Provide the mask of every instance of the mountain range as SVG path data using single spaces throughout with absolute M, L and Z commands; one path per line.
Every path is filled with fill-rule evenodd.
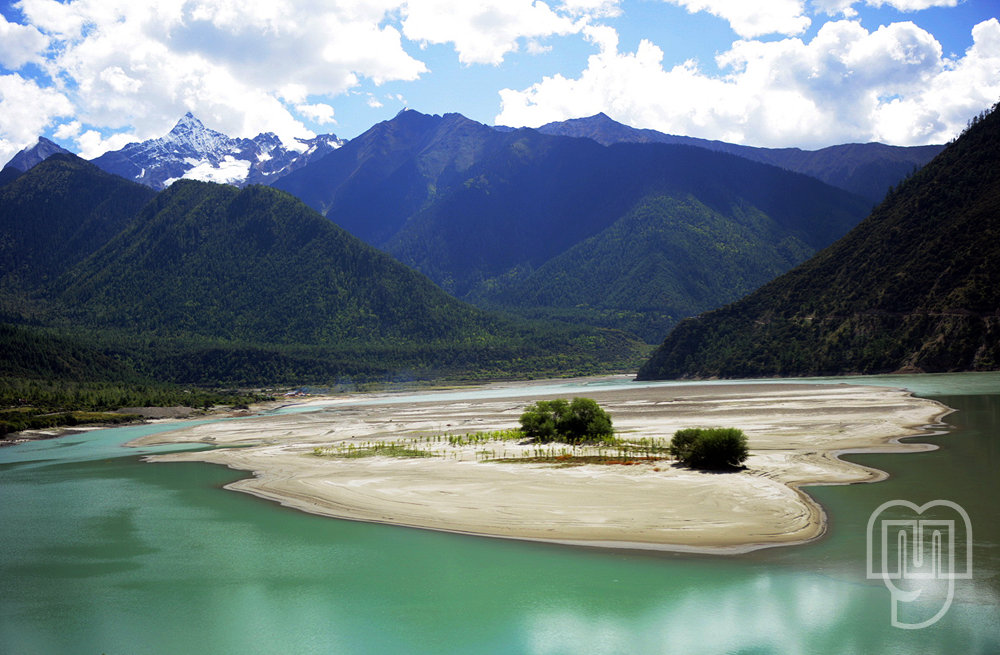
M 931 162 L 894 190 L 872 214 L 835 244 L 736 303 L 682 322 L 671 332 L 639 373 L 641 379 L 688 377 L 750 377 L 922 371 L 994 370 L 1000 368 L 1000 104 L 974 120 L 968 129 Z
M 234 138 L 208 128 L 189 112 L 164 137 L 129 144 L 120 150 L 107 152 L 93 161 L 104 170 L 158 189 L 177 179 L 197 179 L 242 185 L 254 183 L 270 184 L 286 174 L 322 157 L 346 143 L 332 134 L 323 134 L 310 139 L 297 139 L 289 146 L 272 133 L 262 133 L 252 139 Z M 588 138 L 604 145 L 619 143 L 662 143 L 688 145 L 731 154 L 808 175 L 877 203 L 889 188 L 926 163 L 944 147 L 940 145 L 903 147 L 874 143 L 837 145 L 813 151 L 790 148 L 763 148 L 670 134 L 627 126 L 601 113 L 593 116 L 549 123 L 536 129 L 545 134 Z M 17 171 L 23 172 L 54 152 L 70 152 L 41 136 L 36 144 L 15 155 L 0 175 L 0 185 Z M 490 129 L 507 133 L 515 128 L 497 126 Z
M 943 149 L 943 145 L 902 147 L 876 143 L 837 145 L 809 152 L 798 148 L 762 148 L 691 137 L 665 134 L 654 130 L 633 128 L 614 121 L 603 113 L 589 117 L 550 123 L 537 128 L 541 133 L 590 138 L 605 145 L 617 143 L 664 143 L 689 145 L 727 153 L 814 177 L 831 185 L 861 196 L 873 203 L 880 202 L 889 188 L 924 165 Z
M 94 159 L 93 163 L 103 170 L 159 190 L 180 179 L 190 179 L 227 183 L 239 186 L 250 184 L 266 184 L 340 147 L 344 143 L 333 134 L 321 135 L 311 139 L 296 139 L 297 143 L 290 147 L 285 144 L 273 133 L 262 133 L 251 139 L 231 137 L 208 128 L 189 112 L 164 137 L 129 144 L 119 150 L 108 152 Z
M 656 343 L 678 319 L 732 301 L 798 263 L 843 234 L 864 217 L 870 203 L 810 177 L 727 154 L 689 146 L 652 143 L 601 144 L 593 140 L 543 134 L 535 130 L 499 131 L 456 114 L 429 116 L 410 110 L 376 126 L 327 156 L 276 181 L 274 186 L 292 193 L 342 227 L 431 278 L 446 291 L 481 307 L 627 330 Z
M 140 372 L 169 381 L 205 384 L 326 381 L 347 377 L 382 378 L 393 375 L 519 374 L 577 368 L 581 371 L 624 366 L 635 359 L 640 343 L 614 331 L 527 322 L 482 312 L 447 295 L 426 278 L 351 235 L 288 194 L 260 185 L 237 187 L 182 179 L 160 193 L 107 173 L 72 155 L 56 154 L 0 189 L 0 234 L 15 236 L 0 279 L 0 319 L 64 342 L 83 343 Z M 0 366 L 23 370 L 26 363 L 12 360 Z
M 180 177 L 230 182 L 238 186 L 262 181 L 292 193 L 348 231 L 421 272 L 451 294 L 486 309 L 510 311 L 526 316 L 623 329 L 656 344 L 678 320 L 731 302 L 802 261 L 843 234 L 866 215 L 870 203 L 842 189 L 863 170 L 869 182 L 880 179 L 887 187 L 935 148 L 893 148 L 876 144 L 841 146 L 811 153 L 793 149 L 769 150 L 671 136 L 621 125 L 603 115 L 548 125 L 540 130 L 493 129 L 457 114 L 430 116 L 408 109 L 345 143 L 328 134 L 307 142 L 304 154 L 283 147 L 273 134 L 237 140 L 209 129 L 189 113 L 165 137 L 131 145 L 93 160 L 103 169 L 159 190 Z M 804 156 L 812 176 L 793 175 Z M 816 182 L 825 175 L 835 190 Z
M 919 236 L 944 250 L 952 219 L 945 209 L 918 226 L 874 229 L 874 237 L 853 237 L 877 216 L 903 216 L 900 197 L 920 197 L 942 186 L 973 190 L 973 197 L 993 197 L 953 164 L 946 176 L 928 176 L 942 160 L 972 162 L 987 138 L 957 159 L 948 153 L 971 138 L 967 133 L 918 174 L 912 168 L 937 147 L 839 146 L 811 153 L 794 149 L 762 150 L 640 131 L 599 116 L 524 130 L 493 128 L 452 113 L 440 117 L 407 110 L 345 143 L 330 135 L 300 144 L 305 150 L 289 150 L 273 134 L 236 140 L 208 129 L 189 113 L 164 137 L 105 154 L 91 165 L 43 140 L 11 161 L 0 180 L 0 321 L 19 324 L 25 344 L 50 337 L 96 349 L 93 361 L 109 358 L 166 380 L 208 382 L 388 375 L 390 371 L 517 372 L 606 370 L 634 360 L 642 344 L 659 342 L 682 319 L 731 303 L 740 302 L 675 328 L 641 373 L 644 377 L 787 374 L 794 371 L 893 370 L 907 366 L 938 371 L 935 357 L 913 357 L 889 366 L 887 355 L 851 369 L 843 352 L 802 367 L 814 345 L 792 348 L 781 335 L 795 332 L 771 313 L 753 325 L 776 325 L 767 333 L 741 325 L 735 335 L 712 327 L 707 338 L 698 328 L 762 303 L 759 293 L 789 285 L 780 274 L 827 262 L 813 277 L 877 289 L 874 279 L 851 276 L 884 262 L 887 278 L 893 266 L 910 270 L 871 244 L 907 235 L 910 250 L 923 253 Z M 816 323 L 813 313 L 793 319 L 815 328 L 847 315 L 853 322 L 834 331 L 857 351 L 874 349 L 862 337 L 892 332 L 886 316 L 910 316 L 913 308 L 862 310 L 839 304 Z M 937 341 L 949 329 L 993 335 L 988 311 L 938 301 Z M 863 223 L 872 199 L 846 190 L 860 178 L 898 184 Z M 741 346 L 770 348 L 782 364 L 737 352 Z M 917 206 L 964 207 L 959 197 L 917 202 Z M 988 347 L 968 366 L 989 367 L 995 358 Z M 821 282 L 796 298 L 823 296 Z M 720 353 L 733 353 L 738 363 L 720 363 Z M 993 281 L 988 263 L 976 264 Z

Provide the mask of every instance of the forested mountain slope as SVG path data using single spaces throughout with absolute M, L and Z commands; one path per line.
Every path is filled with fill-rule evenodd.
M 0 285 L 6 296 L 28 291 L 49 280 L 54 279 L 98 249 L 121 230 L 155 194 L 152 190 L 107 173 L 73 155 L 55 154 L 31 168 L 15 180 L 0 188 Z
M 402 261 L 425 273 L 452 293 L 480 305 L 627 329 L 655 343 L 678 319 L 726 304 L 783 272 L 842 235 L 864 215 L 865 202 L 810 178 L 728 155 L 685 146 L 622 144 L 606 148 L 585 139 L 552 139 L 528 130 L 509 134 L 510 144 L 479 163 L 468 183 L 411 218 L 386 249 Z
M 181 180 L 155 198 L 126 229 L 99 252 L 57 283 L 59 298 L 69 307 L 73 321 L 148 331 L 168 330 L 231 339 L 249 339 L 280 343 L 361 342 L 383 339 L 427 340 L 460 338 L 481 319 L 471 309 L 446 295 L 427 280 L 315 214 L 294 197 L 266 187 L 254 186 L 239 190 L 231 186 Z
M 658 144 L 620 144 L 608 148 L 588 139 L 551 136 L 532 130 L 497 131 L 454 114 L 441 117 L 406 111 L 275 184 L 299 196 L 340 225 L 425 274 L 450 293 L 481 306 L 630 330 L 656 342 L 678 318 L 726 303 L 791 267 L 851 229 L 870 206 L 862 199 L 808 177 L 703 148 Z M 580 280 L 568 295 L 552 288 L 553 282 Z M 659 235 L 635 248 L 618 246 L 650 233 Z M 695 252 L 684 250 L 697 242 Z
M 4 188 L 5 242 L 16 244 L 17 266 L 10 265 L 0 296 L 7 323 L 24 323 L 35 343 L 52 342 L 49 333 L 127 364 L 152 378 L 186 382 L 266 383 L 358 377 L 524 374 L 616 368 L 633 361 L 640 344 L 619 332 L 526 322 L 482 312 L 449 296 L 424 277 L 336 226 L 288 194 L 261 185 L 244 188 L 182 180 L 159 194 L 107 174 L 75 157 L 55 156 Z
M 800 266 L 732 305 L 683 322 L 670 334 L 638 375 L 643 379 L 722 376 L 726 377 L 889 372 L 899 370 L 929 371 L 990 370 L 1000 368 L 1000 111 L 996 108 L 976 119 L 970 128 L 923 169 L 891 193 L 873 213 L 846 236 Z
M 399 230 L 410 216 L 440 195 L 466 180 L 465 172 L 481 157 L 487 148 L 501 140 L 493 129 L 456 114 L 433 116 L 405 109 L 392 120 L 379 123 L 338 150 L 290 174 L 272 185 L 277 188 L 290 192 L 356 236 L 377 247 L 383 247 Z

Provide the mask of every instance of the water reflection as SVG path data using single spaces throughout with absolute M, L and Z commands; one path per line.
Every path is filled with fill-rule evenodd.
M 711 654 L 750 653 L 910 653 L 993 652 L 998 643 L 995 626 L 987 627 L 996 608 L 970 606 L 948 618 L 949 623 L 916 632 L 896 630 L 888 626 L 888 607 L 883 589 L 848 585 L 820 576 L 806 574 L 788 575 L 768 573 L 726 581 L 710 576 L 682 589 L 665 589 L 640 613 L 595 612 L 575 607 L 555 608 L 524 620 L 528 653 L 543 655 L 571 653 L 696 653 Z

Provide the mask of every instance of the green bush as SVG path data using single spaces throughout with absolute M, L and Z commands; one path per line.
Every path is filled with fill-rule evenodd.
M 690 455 L 694 443 L 698 437 L 702 434 L 703 430 L 699 428 L 689 428 L 676 431 L 670 443 L 670 455 L 679 461 L 686 462 Z
M 671 441 L 671 455 L 683 464 L 692 468 L 712 470 L 740 468 L 749 455 L 746 437 L 742 430 L 734 428 L 691 428 L 677 431 Z
M 613 439 L 613 428 L 610 416 L 592 399 L 578 397 L 569 402 L 564 399 L 559 399 L 548 401 L 538 401 L 524 412 L 519 420 L 524 435 L 538 442 L 546 442 L 559 441 L 567 443 L 602 442 Z

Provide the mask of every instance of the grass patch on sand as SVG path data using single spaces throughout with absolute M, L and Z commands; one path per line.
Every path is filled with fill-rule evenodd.
M 660 462 L 671 459 L 667 457 L 633 457 L 627 456 L 623 458 L 598 455 L 558 455 L 554 456 L 526 456 L 515 458 L 504 458 L 487 460 L 498 463 L 506 463 L 549 464 L 561 468 L 577 467 L 587 465 L 621 465 L 625 466 Z
M 490 463 L 545 464 L 561 467 L 583 466 L 588 464 L 601 465 L 630 465 L 659 462 L 672 459 L 669 442 L 650 438 L 628 439 L 614 438 L 606 442 L 590 444 L 538 443 L 526 438 L 520 430 L 510 429 L 462 434 L 431 434 L 390 441 L 343 442 L 327 446 L 315 447 L 312 452 L 314 456 L 347 459 L 371 457 L 421 458 L 432 457 Z
M 379 442 L 372 442 L 359 445 L 351 444 L 327 448 L 317 447 L 313 449 L 313 454 L 317 456 L 345 458 L 360 458 L 380 456 L 384 457 L 413 458 L 434 457 L 434 453 L 422 449 L 410 447 L 394 442 L 383 443 Z

